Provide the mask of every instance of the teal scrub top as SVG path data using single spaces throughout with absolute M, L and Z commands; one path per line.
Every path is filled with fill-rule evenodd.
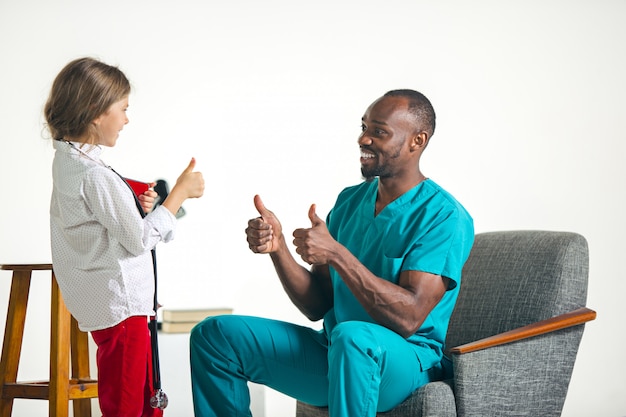
M 441 361 L 448 324 L 457 298 L 460 285 L 462 268 L 469 255 L 474 239 L 473 220 L 467 211 L 447 192 L 430 179 L 425 180 L 389 204 L 376 217 L 375 208 L 378 186 L 378 179 L 343 189 L 338 197 L 335 205 L 327 216 L 327 226 L 332 236 L 343 245 L 376 276 L 397 284 L 401 273 L 408 270 L 421 271 L 450 278 L 450 284 L 447 292 L 416 333 L 408 338 L 410 342 L 425 347 L 424 352 L 420 352 L 420 361 L 424 370 Z M 375 323 L 344 283 L 338 273 L 331 266 L 330 271 L 334 292 L 334 307 L 324 317 L 325 332 L 330 332 L 336 323 L 355 320 Z

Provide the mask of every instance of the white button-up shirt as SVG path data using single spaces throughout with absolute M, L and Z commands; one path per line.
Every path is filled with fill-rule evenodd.
M 53 163 L 53 187 L 50 210 L 51 244 L 53 268 L 65 303 L 83 331 L 98 330 L 114 326 L 129 317 L 139 315 L 148 316 L 154 314 L 154 277 L 151 250 L 161 241 L 166 242 L 174 238 L 176 219 L 165 207 L 159 206 L 142 219 L 131 190 L 118 175 L 100 160 L 102 149 L 98 146 L 85 145 L 79 150 L 81 144 L 74 143 L 75 148 L 63 141 L 53 141 L 56 151 Z

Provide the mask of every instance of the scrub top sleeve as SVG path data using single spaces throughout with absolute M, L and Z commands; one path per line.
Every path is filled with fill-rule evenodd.
M 451 280 L 448 290 L 454 289 L 460 282 L 462 266 L 466 259 L 464 242 L 467 228 L 459 224 L 458 216 L 451 216 L 431 229 L 418 240 L 414 241 L 403 262 L 402 270 L 416 270 L 446 277 Z

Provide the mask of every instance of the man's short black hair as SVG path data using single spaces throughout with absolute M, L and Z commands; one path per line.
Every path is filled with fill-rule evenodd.
M 415 117 L 418 124 L 417 129 L 427 131 L 429 139 L 434 134 L 436 122 L 436 117 L 434 109 L 428 98 L 421 93 L 417 91 L 409 89 L 399 89 L 395 90 L 391 90 L 384 94 L 384 97 L 406 97 L 409 101 L 409 110 Z

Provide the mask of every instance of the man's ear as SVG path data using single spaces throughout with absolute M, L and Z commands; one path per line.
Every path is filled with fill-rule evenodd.
M 428 142 L 428 135 L 425 131 L 421 131 L 414 136 L 412 141 L 411 150 L 423 150 L 426 146 Z

